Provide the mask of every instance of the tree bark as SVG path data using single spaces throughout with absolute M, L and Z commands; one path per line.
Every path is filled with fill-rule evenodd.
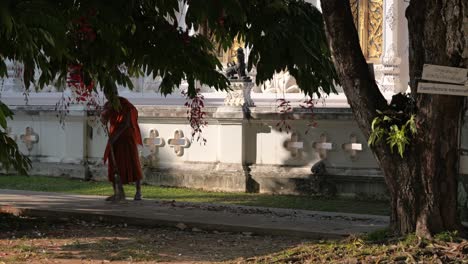
M 391 229 L 397 234 L 405 234 L 415 232 L 421 236 L 429 237 L 436 233 L 447 230 L 463 230 L 457 212 L 457 182 L 459 155 L 458 146 L 459 133 L 461 125 L 460 121 L 464 111 L 464 97 L 438 95 L 416 94 L 417 85 L 424 63 L 458 67 L 466 67 L 467 58 L 468 32 L 464 32 L 463 19 L 468 14 L 466 0 L 412 0 L 407 12 L 409 22 L 410 48 L 410 74 L 412 95 L 416 100 L 416 119 L 418 126 L 418 133 L 405 152 L 405 158 L 401 158 L 398 154 L 392 153 L 385 141 L 372 146 L 372 150 L 383 172 L 390 194 L 392 211 L 391 216 Z M 376 117 L 376 110 L 387 110 L 388 106 L 370 73 L 360 47 L 357 32 L 354 26 L 349 1 L 337 0 L 322 0 L 321 4 L 326 28 L 335 63 L 343 88 L 358 124 L 365 136 L 370 136 L 372 120 Z

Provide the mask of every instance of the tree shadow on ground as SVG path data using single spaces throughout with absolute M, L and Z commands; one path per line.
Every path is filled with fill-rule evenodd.
M 203 262 L 233 261 L 237 259 L 270 254 L 299 245 L 310 240 L 295 238 L 276 237 L 220 232 L 207 232 L 197 229 L 187 230 L 181 230 L 173 228 L 144 228 L 122 225 L 108 225 L 101 223 L 70 219 L 65 222 L 52 222 L 39 218 L 18 217 L 6 214 L 0 214 L 0 250 L 21 256 L 28 255 L 35 256 L 35 258 L 60 259 L 72 261 L 85 259 L 92 260 L 127 261 L 190 262 L 196 261 Z M 32 261 L 26 257 L 25 262 Z

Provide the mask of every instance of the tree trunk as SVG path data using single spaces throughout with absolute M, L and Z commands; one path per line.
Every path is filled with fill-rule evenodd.
M 421 236 L 429 237 L 435 233 L 447 230 L 461 230 L 461 224 L 457 212 L 457 181 L 459 154 L 458 145 L 461 118 L 464 111 L 464 97 L 435 95 L 416 94 L 417 81 L 421 74 L 424 63 L 461 67 L 466 67 L 467 57 L 468 32 L 463 33 L 463 19 L 468 7 L 464 0 L 412 0 L 407 12 L 409 22 L 410 48 L 410 73 L 412 93 L 417 105 L 416 116 L 418 134 L 404 153 L 405 158 L 391 152 L 385 141 L 372 146 L 372 150 L 383 172 L 390 193 L 392 210 L 391 215 L 391 229 L 397 234 L 405 234 L 415 232 Z M 357 33 L 353 21 L 349 1 L 337 0 L 322 0 L 321 4 L 327 32 L 335 63 L 343 88 L 358 124 L 366 137 L 370 136 L 372 120 L 376 117 L 376 110 L 387 110 L 388 106 L 370 73 L 360 47 Z

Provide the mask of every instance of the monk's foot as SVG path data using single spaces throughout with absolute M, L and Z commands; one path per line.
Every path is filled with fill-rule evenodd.
M 115 197 L 114 201 L 117 202 L 125 201 L 126 199 L 125 194 L 121 193 L 123 194 L 117 194 Z
M 107 201 L 115 201 L 115 195 L 112 195 L 108 197 L 104 200 Z
M 138 192 L 137 192 L 134 197 L 135 202 L 136 201 L 138 201 L 142 200 L 142 194 Z

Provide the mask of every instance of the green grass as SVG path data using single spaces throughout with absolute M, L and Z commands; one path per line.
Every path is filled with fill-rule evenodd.
M 169 200 L 174 200 L 178 202 L 194 202 L 211 203 L 230 204 L 250 206 L 256 206 L 299 209 L 334 212 L 339 212 L 365 214 L 388 215 L 389 211 L 389 203 L 381 201 L 365 201 L 341 198 L 328 199 L 316 197 L 284 195 L 274 195 L 258 194 L 236 193 L 212 192 L 183 188 L 170 188 L 144 185 L 142 188 L 144 198 L 150 199 Z M 103 195 L 107 196 L 112 194 L 111 184 L 103 182 L 84 181 L 73 179 L 36 176 L 20 176 L 0 175 L 0 189 L 28 190 L 33 191 L 55 192 L 72 194 L 93 195 Z M 126 195 L 131 196 L 134 194 L 134 186 L 125 186 Z

